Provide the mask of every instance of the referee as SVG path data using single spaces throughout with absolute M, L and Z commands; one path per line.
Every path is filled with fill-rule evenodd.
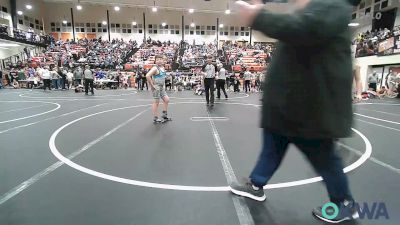
M 214 105 L 214 89 L 216 70 L 215 65 L 212 64 L 212 56 L 208 56 L 207 60 L 207 64 L 203 67 L 204 83 L 204 85 L 206 96 L 207 106 L 209 106 L 213 107 Z M 211 100 L 210 98 L 211 96 Z M 211 102 L 211 106 L 210 104 Z

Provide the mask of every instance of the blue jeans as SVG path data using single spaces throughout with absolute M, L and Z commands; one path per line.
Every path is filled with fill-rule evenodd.
M 305 155 L 317 173 L 323 177 L 330 198 L 332 202 L 337 203 L 343 202 L 345 199 L 349 200 L 353 200 L 349 187 L 347 178 L 343 171 L 343 164 L 341 159 L 336 152 L 336 144 L 334 139 L 317 139 L 297 138 L 287 137 L 265 131 L 264 132 L 263 148 L 256 165 L 250 176 L 251 182 L 258 187 L 262 187 L 266 185 L 280 165 L 282 160 L 284 157 L 289 143 L 296 145 Z
M 60 78 L 59 81 L 59 87 L 64 90 L 65 88 L 66 90 L 66 85 L 65 87 L 66 83 L 66 80 L 62 78 Z
M 52 82 L 54 90 L 55 89 L 61 88 L 60 81 L 60 79 L 53 79 Z

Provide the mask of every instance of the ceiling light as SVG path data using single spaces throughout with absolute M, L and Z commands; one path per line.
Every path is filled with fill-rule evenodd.
M 18 44 L 4 43 L 0 43 L 0 47 L 17 47 L 21 45 Z
M 115 6 L 114 9 L 116 11 L 120 11 L 120 7 L 119 6 Z
M 67 24 L 67 21 L 65 20 L 62 21 L 63 24 Z
M 23 15 L 23 12 L 21 11 L 17 11 L 18 16 L 19 15 Z
M 26 7 L 28 10 L 32 9 L 32 5 L 27 4 Z
M 136 26 L 137 24 L 136 20 L 135 22 L 134 20 L 132 23 L 133 26 Z
M 219 27 L 219 28 L 223 28 L 224 26 L 224 24 L 220 24 Z
M 107 22 L 105 21 L 102 22 L 103 25 L 107 25 Z
M 77 10 L 82 10 L 82 6 L 80 5 L 78 5 L 76 6 Z
M 155 2 L 155 0 L 153 3 L 152 12 L 157 12 L 157 8 Z
M 225 12 L 225 14 L 230 14 L 231 12 L 228 8 Z
M 195 23 L 193 21 L 190 25 L 191 27 L 195 27 Z
M 361 24 L 357 23 L 349 23 L 348 26 L 353 27 L 359 26 Z
M 165 27 L 166 26 L 166 22 L 163 22 L 162 25 L 162 27 Z
M 194 13 L 194 9 L 190 8 L 192 9 L 189 9 L 189 13 Z

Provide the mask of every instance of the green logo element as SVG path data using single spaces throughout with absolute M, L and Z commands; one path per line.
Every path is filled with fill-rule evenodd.
M 322 210 L 322 216 L 325 218 L 330 220 L 335 218 L 337 217 L 339 213 L 339 209 L 337 205 L 331 202 L 330 202 L 323 205 Z M 333 209 L 333 213 L 329 212 L 329 214 L 328 214 L 327 210 L 328 208 L 332 208 Z M 330 213 L 332 215 L 329 215 Z

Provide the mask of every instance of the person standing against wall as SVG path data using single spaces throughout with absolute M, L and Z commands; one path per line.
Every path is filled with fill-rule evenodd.
M 377 89 L 378 77 L 376 72 L 373 72 L 373 74 L 369 75 L 368 80 L 368 84 L 370 89 L 372 89 L 375 93 Z

